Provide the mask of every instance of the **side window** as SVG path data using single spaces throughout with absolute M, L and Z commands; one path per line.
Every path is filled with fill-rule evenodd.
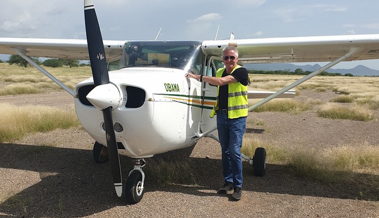
M 213 77 L 217 74 L 216 73 L 213 60 L 211 59 L 212 60 L 207 59 L 206 62 L 205 71 L 204 75 L 208 76 Z
M 201 52 L 199 52 L 194 64 L 195 72 L 195 74 L 201 74 L 201 73 L 203 70 L 203 63 L 205 58 L 205 54 L 204 56 L 203 52 L 199 51 Z
M 215 77 L 218 69 L 224 67 L 223 62 L 220 60 L 215 59 L 213 58 L 209 58 L 211 59 L 207 59 L 205 64 L 204 71 L 204 75 L 211 77 Z M 215 86 L 216 85 L 208 84 L 211 86 Z
M 213 60 L 215 68 L 216 68 L 216 71 L 219 69 L 224 67 L 224 65 L 222 61 L 223 60 Z
M 220 60 L 212 59 L 211 63 L 210 64 L 209 68 L 207 68 L 207 70 L 206 75 L 208 76 L 212 76 L 212 77 L 216 76 L 216 74 L 217 70 L 223 67 L 224 67 L 223 62 Z

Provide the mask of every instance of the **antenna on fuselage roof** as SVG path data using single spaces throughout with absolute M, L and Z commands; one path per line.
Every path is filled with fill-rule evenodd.
M 234 40 L 234 33 L 232 32 L 230 36 L 229 40 Z
M 216 32 L 215 39 L 216 40 L 217 40 L 219 29 L 220 25 L 219 24 Z
M 157 41 L 157 39 L 159 36 L 162 29 L 162 26 L 159 30 L 157 35 L 156 36 L 155 40 L 153 41 Z

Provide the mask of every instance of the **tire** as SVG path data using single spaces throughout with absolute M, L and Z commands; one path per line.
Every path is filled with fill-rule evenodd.
M 253 167 L 254 175 L 257 176 L 263 176 L 265 175 L 266 159 L 266 151 L 264 148 L 258 147 L 255 151 L 255 153 L 253 159 Z
M 108 154 L 107 147 L 97 142 L 95 142 L 93 148 L 93 157 L 96 163 L 104 163 L 108 161 L 109 159 Z
M 125 186 L 125 197 L 129 204 L 135 204 L 141 201 L 142 198 L 144 193 L 144 189 L 145 188 L 141 189 L 142 181 L 142 177 L 141 172 L 137 171 L 133 171 L 128 178 L 126 183 Z

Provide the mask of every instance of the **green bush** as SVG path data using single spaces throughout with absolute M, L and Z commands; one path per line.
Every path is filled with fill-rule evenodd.
M 63 61 L 56 59 L 48 59 L 44 61 L 43 64 L 44 66 L 51 67 L 62 67 L 63 65 Z

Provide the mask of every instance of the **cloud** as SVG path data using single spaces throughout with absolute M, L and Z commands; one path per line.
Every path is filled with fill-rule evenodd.
M 15 32 L 22 31 L 20 32 L 31 31 L 37 29 L 38 23 L 32 19 L 32 18 L 28 12 L 26 12 L 22 14 L 17 15 L 19 16 L 14 16 L 13 19 L 9 20 L 6 20 L 0 24 L 0 29 L 1 31 L 10 32 Z
M 351 34 L 356 34 L 355 30 L 351 29 L 353 30 L 349 30 L 348 33 Z
M 194 23 L 205 22 L 209 22 L 222 19 L 222 16 L 220 14 L 216 13 L 208 13 L 210 14 L 206 14 L 192 20 L 187 20 L 187 23 Z
M 186 33 L 187 31 L 187 37 L 193 39 L 203 39 L 204 37 L 208 38 L 215 33 L 216 29 L 216 27 L 213 31 L 212 27 L 214 21 L 221 20 L 222 18 L 221 14 L 215 13 L 209 13 L 204 15 L 203 15 L 191 20 L 189 20 L 185 21 L 190 25 L 187 27 Z
M 286 23 L 293 22 L 295 20 L 293 16 L 297 14 L 297 9 L 293 8 L 280 8 L 276 10 L 275 9 L 274 13 L 281 18 L 282 21 Z
M 339 7 L 335 6 L 335 7 L 326 8 L 326 11 L 339 12 L 343 12 L 347 11 L 347 8 L 345 7 Z
M 4 0 L 2 3 L 2 7 L 0 10 L 0 35 L 8 37 L 43 37 L 58 33 L 63 26 L 74 25 L 73 16 L 66 16 L 76 10 L 71 8 L 70 3 L 64 4 L 57 4 L 57 2 L 51 1 L 43 1 L 39 0 L 27 1 L 24 2 Z M 74 0 L 66 0 L 70 2 Z
M 379 29 L 379 23 L 369 23 L 371 24 L 366 24 L 362 25 L 362 28 L 371 29 Z
M 309 7 L 314 8 L 320 8 L 326 11 L 337 12 L 342 12 L 347 11 L 347 7 L 343 6 L 332 5 L 326 4 L 318 4 L 316 5 L 312 5 Z
M 357 26 L 354 24 L 345 24 L 343 25 L 342 26 L 342 27 L 347 28 L 352 28 Z
M 235 3 L 242 6 L 253 6 L 258 7 L 262 5 L 267 1 L 265 0 L 236 0 Z
M 329 13 L 330 12 L 344 12 L 348 10 L 347 7 L 343 6 L 334 5 L 326 4 L 304 4 L 299 6 L 295 5 L 288 5 L 284 7 L 277 8 L 274 12 L 275 15 L 281 18 L 282 22 L 289 23 L 297 21 L 301 21 L 309 18 L 318 13 L 321 17 L 320 13 L 325 12 Z
M 257 36 L 255 37 L 263 35 L 263 31 L 259 31 L 255 33 L 254 32 L 253 36 Z

